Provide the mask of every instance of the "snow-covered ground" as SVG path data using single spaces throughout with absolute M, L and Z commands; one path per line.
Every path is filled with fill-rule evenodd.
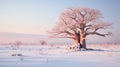
M 92 48 L 91 50 L 79 51 L 69 50 L 65 44 L 65 46 L 61 45 L 63 46 L 58 45 L 50 46 L 32 45 L 23 46 L 23 45 L 18 48 L 13 48 L 9 45 L 0 45 L 0 67 L 28 67 L 26 66 L 33 67 L 120 67 L 120 45 L 87 45 L 88 48 Z

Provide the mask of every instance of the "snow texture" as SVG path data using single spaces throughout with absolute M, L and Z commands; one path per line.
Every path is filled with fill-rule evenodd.
M 51 46 L 49 45 L 42 45 L 44 46 L 39 45 L 35 45 L 35 46 L 30 45 L 24 46 L 26 45 L 22 45 L 18 48 L 14 48 L 14 50 L 11 46 L 7 45 L 0 45 L 0 67 L 28 67 L 26 66 L 33 67 L 120 67 L 120 45 L 89 45 L 86 47 L 90 48 L 94 48 L 92 49 L 79 51 L 69 50 L 66 45 L 64 46 L 63 44 L 62 46 L 58 45 Z

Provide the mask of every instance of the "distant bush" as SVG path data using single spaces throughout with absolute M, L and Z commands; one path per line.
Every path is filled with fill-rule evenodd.
M 40 43 L 42 45 L 46 45 L 47 43 L 45 40 L 41 40 Z
M 16 45 L 17 48 L 19 48 L 19 46 L 23 43 L 21 41 L 17 41 L 13 44 Z
M 20 41 L 15 41 L 14 43 L 10 43 L 12 48 L 14 49 L 19 48 L 21 44 L 24 44 Z

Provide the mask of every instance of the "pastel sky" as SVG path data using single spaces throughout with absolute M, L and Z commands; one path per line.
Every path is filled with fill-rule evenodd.
M 55 24 L 57 21 L 59 17 L 61 12 L 62 12 L 68 8 L 73 7 L 87 7 L 91 8 L 98 9 L 100 10 L 104 17 L 104 19 L 103 20 L 114 23 L 111 29 L 112 29 L 112 32 L 118 37 L 120 33 L 119 31 L 120 25 L 120 0 L 0 0 L 0 32 L 13 32 L 17 33 L 34 34 L 40 34 L 45 35 L 47 34 L 46 31 L 50 30 Z

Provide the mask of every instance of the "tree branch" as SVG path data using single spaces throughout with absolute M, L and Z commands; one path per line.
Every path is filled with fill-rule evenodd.
M 90 35 L 94 35 L 94 34 L 105 37 L 105 36 L 110 35 L 113 33 L 109 32 L 105 34 L 100 33 L 96 32 L 89 32 L 91 33 L 86 33 L 85 36 Z

